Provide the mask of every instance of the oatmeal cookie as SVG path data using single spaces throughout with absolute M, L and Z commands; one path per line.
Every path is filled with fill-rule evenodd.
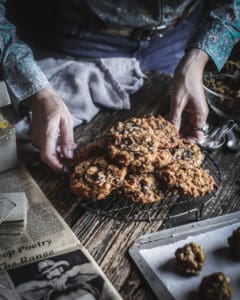
M 199 287 L 199 293 L 201 297 L 201 299 L 206 300 L 230 300 L 232 299 L 233 291 L 230 285 L 230 279 L 223 274 L 225 273 L 220 272 L 216 272 L 205 277 L 204 276 L 202 280 Z
M 103 156 L 97 156 L 88 159 L 79 163 L 75 166 L 74 170 L 70 177 L 70 187 L 73 193 L 82 197 L 94 200 L 100 200 L 104 198 L 110 194 L 113 190 L 119 187 L 122 183 L 128 170 L 124 167 L 119 167 L 115 165 L 110 162 Z
M 182 139 L 180 144 L 177 147 L 173 148 L 170 150 L 174 160 L 182 160 L 186 161 L 193 166 L 199 167 L 202 163 L 204 158 L 202 153 L 199 147 L 194 143 L 185 139 Z
M 130 166 L 133 168 L 145 170 L 145 172 L 148 172 L 148 167 L 152 168 L 151 165 L 152 162 L 156 156 L 158 145 L 158 141 L 155 137 L 154 131 L 149 125 L 146 118 L 132 118 L 123 122 L 119 122 L 114 125 L 107 134 L 106 136 L 108 152 L 111 158 L 118 163 L 125 166 Z
M 148 116 L 150 117 L 147 117 L 147 121 L 154 131 L 156 136 L 156 138 L 159 142 L 159 148 L 162 149 L 169 149 L 177 146 L 180 142 L 180 138 L 177 130 L 174 125 L 161 116 L 156 117 L 152 116 Z
M 188 275 L 199 275 L 199 273 L 202 269 L 204 264 L 205 258 L 205 257 L 202 246 L 200 246 L 193 242 L 190 243 L 185 245 L 181 248 L 178 248 L 175 253 L 177 268 L 181 273 Z
M 100 140 L 92 143 L 89 143 L 80 148 L 75 149 L 74 154 L 73 163 L 75 164 L 86 160 L 94 156 L 98 156 L 104 154 L 105 148 L 105 142 L 104 140 Z
M 124 182 L 122 188 L 122 192 L 124 196 L 131 201 L 136 202 L 146 203 L 150 203 L 160 201 L 164 199 L 165 195 L 163 191 L 162 191 L 158 181 L 156 179 L 152 174 L 144 174 L 140 175 L 132 174 L 128 176 L 128 177 Z
M 166 186 L 171 190 L 178 193 L 194 197 L 204 196 L 207 193 L 212 191 L 214 187 L 214 180 L 211 175 L 209 175 L 206 171 L 201 168 L 192 166 L 186 161 L 181 160 L 168 165 L 164 168 L 158 172 L 159 178 L 165 182 Z
M 240 258 L 240 227 L 236 229 L 232 232 L 232 235 L 227 238 L 230 250 L 235 257 Z
M 171 153 L 170 149 L 158 149 L 156 157 L 154 163 L 154 165 L 156 169 L 160 169 L 171 163 L 173 161 L 173 157 Z

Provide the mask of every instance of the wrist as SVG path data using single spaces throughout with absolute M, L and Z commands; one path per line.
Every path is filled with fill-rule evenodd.
M 191 66 L 197 69 L 195 70 L 200 72 L 198 73 L 203 73 L 205 67 L 209 59 L 209 57 L 207 54 L 207 53 L 200 49 L 194 48 L 192 48 L 184 55 L 185 63 L 189 68 Z
M 208 55 L 203 51 L 199 49 L 195 48 L 193 48 L 188 51 L 181 60 L 178 65 L 173 76 L 179 78 L 186 78 L 190 77 L 192 81 L 193 77 L 197 80 L 202 80 L 203 72 L 206 64 L 209 59 Z
M 55 94 L 54 90 L 50 87 L 45 87 L 47 88 L 42 89 L 33 95 L 23 101 L 24 107 L 25 107 L 29 110 L 32 110 L 33 105 L 35 105 L 35 103 L 40 103 L 47 100 L 48 99 L 54 95 L 56 95 Z

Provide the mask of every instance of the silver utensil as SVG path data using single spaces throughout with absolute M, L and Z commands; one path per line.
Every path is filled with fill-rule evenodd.
M 233 130 L 232 130 L 227 133 L 227 142 L 226 144 L 227 148 L 233 151 L 239 151 L 240 149 L 240 140 L 234 132 Z
M 214 150 L 218 149 L 222 147 L 226 141 L 225 137 L 223 137 L 220 139 L 215 140 L 214 137 L 208 135 L 204 137 L 197 143 L 203 148 L 209 150 Z M 219 131 L 219 128 L 218 129 Z
M 208 150 L 214 150 L 218 149 L 222 147 L 226 141 L 226 134 L 236 126 L 236 124 L 233 120 L 229 120 L 222 125 L 213 129 L 207 134 L 198 142 L 199 146 Z

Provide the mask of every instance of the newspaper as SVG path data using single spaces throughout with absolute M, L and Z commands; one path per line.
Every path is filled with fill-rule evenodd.
M 26 231 L 20 236 L 0 235 L 0 299 L 86 299 L 122 299 L 93 259 L 82 245 L 62 218 L 51 204 L 23 165 L 19 164 L 17 168 L 8 171 L 0 174 L 0 191 L 4 193 L 25 192 L 28 199 L 27 226 Z
M 9 214 L 8 215 L 4 214 L 4 218 L 1 218 L 1 211 L 0 214 L 0 235 L 7 234 L 5 235 L 22 234 L 25 229 L 26 229 L 27 213 L 28 202 L 25 193 L 21 192 L 22 193 L 10 193 L 0 194 L 0 209 L 6 212 L 6 208 L 10 208 L 9 207 L 10 202 L 12 206 Z M 7 200 L 7 204 L 6 206 L 6 202 Z M 2 204 L 1 206 L 1 202 L 3 202 Z
M 0 225 L 9 217 L 13 210 L 16 206 L 16 204 L 5 195 L 0 193 Z

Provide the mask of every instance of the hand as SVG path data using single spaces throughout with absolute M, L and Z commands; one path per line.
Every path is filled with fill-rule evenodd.
M 64 291 L 67 287 L 66 288 L 66 283 L 68 278 L 65 276 L 63 274 L 60 278 L 56 279 L 53 283 L 53 288 L 56 290 L 60 291 Z
M 42 160 L 51 168 L 56 171 L 61 171 L 63 164 L 57 149 L 58 142 L 60 142 L 61 154 L 70 160 L 73 156 L 73 150 L 75 147 L 73 133 L 73 126 L 71 116 L 67 108 L 62 100 L 58 96 L 51 87 L 41 90 L 37 93 L 25 101 L 28 107 L 32 112 L 31 140 L 33 145 L 40 150 Z
M 180 132 L 181 136 L 194 140 L 198 140 L 203 136 L 203 132 L 201 130 L 206 123 L 207 117 L 209 111 L 204 92 L 202 79 L 204 68 L 208 60 L 208 55 L 200 49 L 192 49 L 185 55 L 176 68 L 173 79 L 173 84 L 171 98 L 171 103 L 170 112 L 168 118 Z

